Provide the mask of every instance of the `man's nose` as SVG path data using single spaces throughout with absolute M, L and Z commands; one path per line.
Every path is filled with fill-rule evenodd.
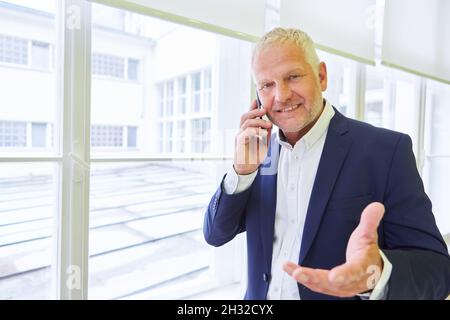
M 276 90 L 275 97 L 276 101 L 283 103 L 287 102 L 291 97 L 292 96 L 292 92 L 287 84 L 280 84 L 276 86 Z

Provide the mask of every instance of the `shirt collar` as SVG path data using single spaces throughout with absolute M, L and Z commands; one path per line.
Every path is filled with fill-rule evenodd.
M 330 122 L 335 113 L 335 112 L 330 103 L 324 98 L 325 104 L 324 109 L 321 114 L 319 118 L 312 128 L 295 144 L 294 148 L 301 143 L 304 143 L 307 149 L 311 148 L 327 130 Z M 293 149 L 291 145 L 287 142 L 285 137 L 281 130 L 278 130 L 278 140 L 281 145 L 289 150 Z

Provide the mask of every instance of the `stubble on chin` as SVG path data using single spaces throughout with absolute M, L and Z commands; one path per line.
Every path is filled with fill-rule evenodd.
M 294 127 L 282 129 L 284 131 L 282 132 L 290 133 L 299 132 L 318 119 L 322 111 L 322 108 L 321 103 L 316 103 L 314 107 L 312 108 L 305 108 L 306 113 L 304 118 L 303 119 L 299 119 L 298 123 L 299 124 Z

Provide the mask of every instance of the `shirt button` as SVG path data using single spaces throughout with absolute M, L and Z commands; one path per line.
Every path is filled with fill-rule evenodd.
M 299 158 L 299 156 L 297 154 L 295 157 L 295 160 L 298 160 Z
M 264 282 L 269 282 L 269 280 L 270 276 L 266 273 L 263 273 L 263 278 Z
M 292 191 L 296 190 L 295 189 L 295 188 L 292 184 L 290 187 L 291 192 Z

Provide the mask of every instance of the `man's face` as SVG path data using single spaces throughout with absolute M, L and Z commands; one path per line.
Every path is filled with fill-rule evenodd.
M 259 96 L 270 120 L 282 130 L 285 134 L 298 132 L 303 129 L 314 121 L 322 111 L 322 92 L 326 89 L 327 83 L 326 68 L 324 63 L 321 63 L 319 67 L 313 70 L 310 64 L 306 60 L 304 55 L 298 47 L 291 43 L 284 43 L 270 46 L 260 51 L 254 59 L 253 64 L 253 71 Z

